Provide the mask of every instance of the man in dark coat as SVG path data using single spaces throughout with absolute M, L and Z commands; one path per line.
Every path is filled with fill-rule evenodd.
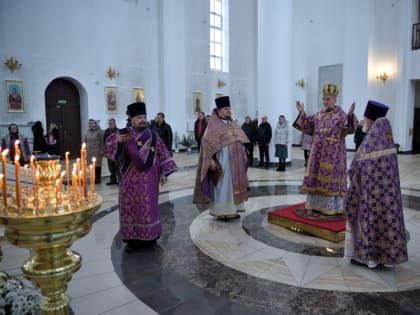
M 252 121 L 249 115 L 245 117 L 245 122 L 243 123 L 241 127 L 250 141 L 249 143 L 244 143 L 245 146 L 248 158 L 248 165 L 252 167 L 253 161 L 253 155 L 254 147 L 256 143 L 258 125 L 258 121 L 256 120 Z
M 159 112 L 156 117 L 155 122 L 156 123 L 151 126 L 151 129 L 155 131 L 160 137 L 162 139 L 168 150 L 172 155 L 172 150 L 173 134 L 170 125 L 165 122 L 165 117 L 164 113 L 160 112 Z
M 104 154 L 107 158 L 108 169 L 110 173 L 110 181 L 105 184 L 108 185 L 115 185 L 118 183 L 117 180 L 117 176 L 119 169 L 119 162 L 115 160 L 108 155 L 106 151 L 106 145 L 105 145 L 104 152 Z M 116 124 L 116 122 L 114 118 L 112 118 L 108 120 L 108 127 L 104 132 L 104 144 L 105 144 L 109 136 L 117 132 L 118 130 Z
M 269 153 L 269 144 L 271 140 L 272 136 L 272 130 L 271 126 L 268 122 L 267 120 L 267 116 L 263 116 L 262 121 L 258 128 L 257 133 L 257 143 L 258 141 L 260 159 L 259 166 L 263 167 L 264 165 L 267 170 L 269 167 L 270 160 Z M 265 166 L 264 164 L 264 155 L 265 157 Z
M 195 139 L 197 143 L 198 152 L 200 151 L 201 141 L 202 138 L 204 134 L 205 128 L 206 130 L 207 125 L 204 112 L 200 112 L 196 121 L 195 122 L 194 127 L 194 131 Z

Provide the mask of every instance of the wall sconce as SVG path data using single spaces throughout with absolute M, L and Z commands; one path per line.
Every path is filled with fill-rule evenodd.
M 119 76 L 119 72 L 113 68 L 111 67 L 109 67 L 107 71 L 107 76 L 110 77 L 108 78 L 112 80 L 114 77 Z
M 383 73 L 379 73 L 376 77 L 376 79 L 381 80 L 384 84 L 385 82 L 388 78 L 388 73 L 387 75 L 386 71 L 381 72 Z
M 4 62 L 5 66 L 12 72 L 13 72 L 21 67 L 22 65 L 17 59 L 11 56 Z
M 302 88 L 304 88 L 304 82 L 303 78 L 300 80 L 296 81 L 296 86 L 298 86 Z
M 220 90 L 220 88 L 226 86 L 226 82 L 222 80 L 219 78 L 217 81 L 217 86 Z

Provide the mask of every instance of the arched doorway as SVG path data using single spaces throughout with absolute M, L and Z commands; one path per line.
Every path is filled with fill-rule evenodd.
M 45 93 L 46 109 L 46 116 L 47 130 L 50 123 L 53 122 L 58 126 L 60 132 L 59 141 L 59 151 L 62 158 L 64 158 L 66 150 L 70 152 L 70 158 L 75 158 L 79 156 L 81 144 L 81 133 L 80 110 L 80 99 L 78 90 L 70 81 L 60 78 L 52 81 L 48 86 Z

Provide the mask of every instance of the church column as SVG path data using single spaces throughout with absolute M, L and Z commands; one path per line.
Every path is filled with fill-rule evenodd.
M 292 0 L 258 0 L 258 108 L 259 124 L 263 115 L 268 116 L 268 120 L 272 127 L 273 131 L 273 139 L 270 145 L 270 162 L 279 162 L 274 157 L 274 132 L 278 119 L 279 115 L 283 114 L 291 125 L 296 118 L 297 112 L 295 105 L 295 100 L 292 99 L 292 92 L 295 88 L 295 81 L 292 77 L 291 73 L 292 61 Z M 292 159 L 291 144 L 290 140 L 288 153 L 289 156 L 288 161 Z M 292 134 L 292 128 L 289 133 Z
M 185 118 L 186 104 L 186 88 L 185 84 L 186 80 L 185 55 L 185 31 L 184 26 L 185 16 L 185 4 L 184 0 L 162 0 L 161 33 L 161 50 L 160 48 L 162 66 L 161 77 L 161 99 L 162 101 L 161 108 L 165 115 L 165 120 L 171 125 L 175 141 L 175 131 L 180 135 L 185 134 L 186 128 Z M 173 149 L 175 148 L 175 144 L 173 144 Z

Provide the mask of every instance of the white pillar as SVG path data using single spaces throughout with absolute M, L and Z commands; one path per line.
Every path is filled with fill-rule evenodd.
M 263 115 L 267 116 L 273 130 L 273 139 L 270 145 L 270 162 L 278 162 L 274 158 L 274 133 L 279 115 L 283 114 L 289 122 L 289 125 L 293 123 L 297 113 L 292 98 L 292 92 L 295 88 L 295 80 L 291 78 L 292 42 L 292 0 L 258 0 L 258 113 L 260 122 Z M 292 159 L 291 144 L 292 140 L 289 141 L 289 156 L 288 161 Z
M 186 99 L 187 101 L 186 91 L 185 40 L 185 31 L 184 27 L 185 23 L 185 4 L 184 0 L 162 0 L 162 14 L 161 21 L 162 25 L 161 44 L 162 71 L 161 75 L 162 89 L 162 110 L 165 114 L 165 120 L 171 125 L 173 133 L 177 132 L 181 136 L 184 132 L 186 128 L 185 123 L 185 119 L 179 119 L 186 115 Z

